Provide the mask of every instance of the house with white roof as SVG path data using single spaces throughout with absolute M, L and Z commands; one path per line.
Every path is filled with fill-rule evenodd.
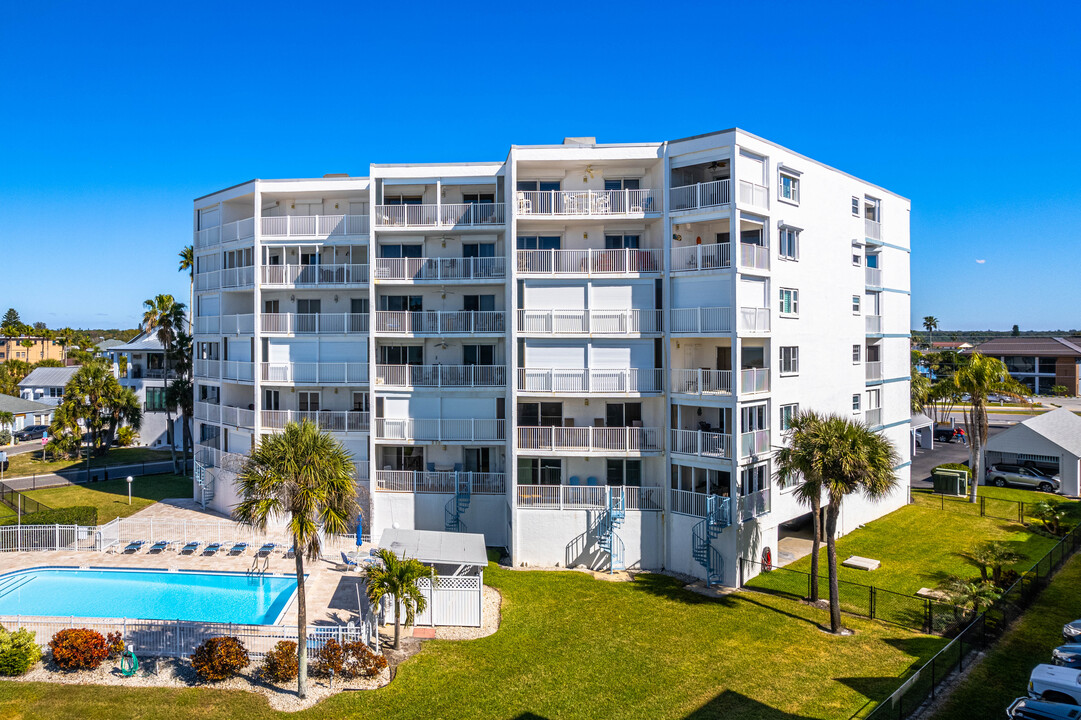
M 169 381 L 176 378 L 175 370 L 166 370 L 165 351 L 154 331 L 144 331 L 128 342 L 111 346 L 107 351 L 107 356 L 113 364 L 113 370 L 122 386 L 134 390 L 142 405 L 143 413 L 142 425 L 139 433 L 140 443 L 153 447 L 168 447 L 169 441 L 165 394 Z M 176 432 L 173 441 L 176 448 L 182 448 L 183 441 L 182 426 L 178 421 L 175 425 Z M 127 359 L 122 373 L 120 367 L 120 357 Z M 177 408 L 172 408 L 173 418 L 178 416 Z
M 1058 464 L 1062 495 L 1077 496 L 1081 493 L 1081 418 L 1065 408 L 1055 410 L 1029 418 L 990 438 L 986 446 L 987 466 L 998 463 L 1004 463 L 1024 465 L 1028 462 Z

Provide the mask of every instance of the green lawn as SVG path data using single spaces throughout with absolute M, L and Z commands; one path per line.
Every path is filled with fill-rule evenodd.
M 91 506 L 97 509 L 98 523 L 104 523 L 118 517 L 127 517 L 160 500 L 167 498 L 190 498 L 192 494 L 192 478 L 168 474 L 135 477 L 132 484 L 132 503 L 128 505 L 128 486 L 124 478 L 95 483 L 29 491 L 25 495 L 52 508 L 80 506 Z
M 86 468 L 86 460 L 42 460 L 42 450 L 36 450 L 9 456 L 9 466 L 5 473 L 7 477 L 15 477 L 51 473 L 73 467 Z M 172 459 L 170 451 L 153 450 L 146 448 L 114 448 L 109 451 L 105 457 L 91 459 L 90 464 L 91 468 L 166 460 Z
M 274 713 L 260 697 L 245 693 L 201 689 L 167 690 L 0 682 L 0 714 L 6 717 L 92 720 L 243 717 L 247 720 L 274 717 L 321 718 L 546 718 L 695 718 L 764 719 L 848 718 L 891 693 L 909 669 L 929 658 L 945 641 L 868 621 L 850 619 L 857 636 L 842 639 L 821 632 L 817 625 L 828 622 L 827 614 L 798 602 L 762 594 L 741 594 L 714 601 L 683 590 L 680 581 L 661 575 L 641 575 L 633 583 L 612 583 L 574 572 L 523 572 L 490 566 L 484 579 L 503 593 L 502 627 L 494 636 L 468 642 L 428 641 L 419 654 L 402 665 L 390 686 L 379 691 L 344 693 L 296 716 Z
M 1038 502 L 1045 501 L 1062 504 L 1066 512 L 1068 525 L 1076 525 L 1081 519 L 1081 502 L 1066 499 L 1061 496 L 1022 488 L 986 486 L 980 485 L 977 496 L 986 498 L 983 504 L 986 514 L 999 518 L 1016 518 L 1018 510 L 1017 502 L 1024 503 L 1025 518 L 1029 522 L 1036 522 L 1031 513 Z M 946 507 L 952 512 L 979 516 L 979 504 L 968 503 L 967 497 L 959 497 L 935 495 L 928 490 L 919 490 L 913 489 L 912 494 L 913 503 L 939 508 Z
M 1063 643 L 1061 632 L 1062 625 L 1081 616 L 1077 600 L 1077 589 L 1081 584 L 1081 556 L 1075 556 L 1065 566 L 1027 611 L 962 683 L 939 712 L 933 716 L 933 720 L 961 720 L 1003 717 L 1005 709 L 1013 699 L 1027 694 L 1027 683 L 1031 670 L 1038 664 L 1051 662 L 1051 649 Z

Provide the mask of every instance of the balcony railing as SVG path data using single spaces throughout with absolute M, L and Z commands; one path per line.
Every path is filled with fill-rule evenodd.
M 227 243 L 252 238 L 254 235 L 255 222 L 253 217 L 244 219 L 224 224 L 221 228 L 221 243 Z
M 609 508 L 609 495 L 614 494 L 622 499 L 625 510 L 656 511 L 663 509 L 663 489 L 659 487 L 617 486 L 543 485 L 517 485 L 517 507 L 553 510 L 582 510 L 605 509 Z
M 731 256 L 731 243 L 713 243 L 673 248 L 671 256 L 672 272 L 683 272 L 725 269 L 732 267 Z
M 376 418 L 375 423 L 375 438 L 382 440 L 402 441 L 457 442 L 499 442 L 505 440 L 505 420 L 492 418 L 472 418 L 458 419 L 436 418 Z
M 874 267 L 865 267 L 865 285 L 871 287 L 881 287 L 882 282 L 881 275 L 881 269 Z
M 733 313 L 732 308 L 720 307 L 673 308 L 671 319 L 673 333 L 714 334 L 731 333 L 733 329 Z
M 359 411 L 327 411 L 263 410 L 260 414 L 262 428 L 269 430 L 282 430 L 289 422 L 299 422 L 307 420 L 316 424 L 324 431 L 340 433 L 368 432 L 370 424 L 370 413 Z
M 767 307 L 741 307 L 739 310 L 739 328 L 741 332 L 756 333 L 766 333 L 770 332 L 770 309 Z
M 882 334 L 882 315 L 865 315 L 866 334 Z
M 395 311 L 376 311 L 376 331 L 384 334 L 427 335 L 482 334 L 504 333 L 506 329 L 505 324 L 505 313 L 501 311 L 423 311 L 417 312 Z
M 743 205 L 750 205 L 758 208 L 765 209 L 769 209 L 769 196 L 768 187 L 743 180 L 739 180 L 739 202 Z
M 649 189 L 624 189 L 622 190 L 585 190 L 571 191 L 557 190 L 535 191 L 517 191 L 516 196 L 517 215 L 533 216 L 541 215 L 576 216 L 603 216 L 633 214 L 661 213 L 662 205 L 659 192 Z
M 661 428 L 645 427 L 564 427 L 546 426 L 540 427 L 518 426 L 517 446 L 520 451 L 535 452 L 624 453 L 635 453 L 658 452 L 663 449 L 662 442 L 663 433 Z
M 525 334 L 630 334 L 657 333 L 662 331 L 662 310 L 606 310 L 564 309 L 542 310 L 529 309 L 518 311 L 518 332 Z
M 753 394 L 766 393 L 770 391 L 770 374 L 768 368 L 749 368 L 740 370 L 740 394 Z
M 732 438 L 731 434 L 709 432 L 700 430 L 671 429 L 670 433 L 671 453 L 711 458 L 728 459 L 732 458 Z
M 768 247 L 754 244 L 740 242 L 740 263 L 741 267 L 745 267 L 759 269 L 768 270 L 770 266 L 770 252 Z
M 228 268 L 217 271 L 220 275 L 220 288 L 238 288 L 251 287 L 254 283 L 255 274 L 253 266 Z
M 761 454 L 769 451 L 770 447 L 770 432 L 767 428 L 762 430 L 755 430 L 742 433 L 741 438 L 741 457 L 744 457 Z
M 198 250 L 218 245 L 221 241 L 221 230 L 220 226 L 215 226 L 194 231 L 194 239 L 193 241 L 194 249 Z
M 560 249 L 538 250 L 517 250 L 517 266 L 519 274 L 566 274 L 587 275 L 634 274 L 658 274 L 662 268 L 661 250 L 625 248 L 623 249 L 596 249 L 566 250 Z
M 691 369 L 672 369 L 671 374 L 671 391 L 675 393 L 697 395 L 727 395 L 732 393 L 732 372 L 727 370 Z
M 194 359 L 194 376 L 200 378 L 219 379 L 221 375 L 221 361 L 209 359 Z
M 380 227 L 467 227 L 503 225 L 505 221 L 504 203 L 457 203 L 451 204 L 381 205 L 377 205 L 375 211 L 376 225 Z
M 369 315 L 365 313 L 329 313 L 309 314 L 287 313 L 261 313 L 260 318 L 261 333 L 270 335 L 335 334 L 360 334 L 367 333 L 369 329 Z
M 506 263 L 504 257 L 484 257 L 452 258 L 376 258 L 375 279 L 380 280 L 425 281 L 498 280 L 506 277 Z
M 670 206 L 672 211 L 700 209 L 730 204 L 732 200 L 730 179 L 724 179 L 670 188 Z
M 461 483 L 469 483 L 471 494 L 504 494 L 506 490 L 506 478 L 504 473 L 462 471 L 458 472 L 393 470 L 376 470 L 376 488 L 381 491 L 392 492 L 433 493 L 453 494 Z
M 674 489 L 670 489 L 669 492 L 671 512 L 686 515 L 703 518 L 708 514 L 708 499 L 716 495 Z M 727 497 L 718 496 L 724 504 L 726 508 L 730 508 Z M 729 523 L 731 518 L 725 518 Z
M 221 424 L 239 428 L 254 429 L 255 425 L 255 412 L 249 409 L 225 405 L 220 405 L 221 417 Z
M 249 361 L 228 361 L 196 359 L 194 363 L 195 376 L 200 378 L 228 380 L 246 382 L 252 382 L 254 378 L 254 372 L 253 363 Z
M 864 421 L 866 425 L 872 428 L 879 428 L 882 424 L 882 412 L 881 408 L 873 408 L 865 411 L 864 416 Z
M 254 314 L 242 314 L 222 315 L 220 321 L 220 332 L 224 335 L 249 335 L 254 333 Z
M 466 388 L 487 387 L 506 387 L 506 366 L 502 365 L 389 365 L 381 364 L 376 366 L 376 384 L 394 387 Z
M 327 238 L 337 236 L 365 236 L 369 234 L 370 222 L 368 215 L 285 215 L 287 216 L 265 217 L 261 218 L 261 233 L 264 238 Z
M 216 316 L 195 317 L 195 334 L 218 334 L 220 331 L 220 317 Z
M 287 287 L 367 285 L 369 265 L 365 264 L 331 264 L 329 265 L 265 265 L 261 267 L 261 281 L 263 285 Z
M 865 218 L 865 237 L 872 240 L 881 241 L 881 224 L 874 220 Z
M 214 290 L 221 287 L 221 282 L 220 271 L 216 270 L 194 274 L 195 291 L 201 291 Z
M 260 374 L 262 382 L 277 383 L 332 384 L 366 384 L 368 380 L 368 363 L 332 362 L 269 362 L 261 363 Z
M 518 390 L 522 392 L 562 394 L 601 393 L 608 394 L 655 393 L 663 391 L 663 378 L 661 369 L 647 369 L 629 368 L 625 369 L 561 368 L 520 368 L 518 372 Z
M 219 404 L 204 402 L 194 402 L 194 417 L 199 420 L 214 423 L 220 423 L 221 419 L 221 407 Z
M 742 521 L 747 521 L 759 516 L 769 513 L 771 508 L 771 488 L 766 488 L 739 498 L 740 516 Z
M 879 381 L 883 379 L 882 361 L 870 361 L 865 363 L 865 373 L 867 381 Z

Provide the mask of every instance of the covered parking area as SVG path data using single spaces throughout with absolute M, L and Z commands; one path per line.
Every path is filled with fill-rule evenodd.
M 911 416 L 910 422 L 910 426 L 912 438 L 911 443 L 911 457 L 915 457 L 917 448 L 928 450 L 932 450 L 934 445 L 933 434 L 933 428 L 934 424 L 932 419 L 926 415 L 921 413 L 916 413 Z
M 1068 410 L 1060 408 L 1050 412 L 1032 417 L 990 438 L 985 449 L 986 457 L 985 467 L 1001 463 L 1033 466 L 1042 469 L 1057 468 L 1061 483 L 1061 494 L 1078 497 L 1081 491 L 1081 418 Z

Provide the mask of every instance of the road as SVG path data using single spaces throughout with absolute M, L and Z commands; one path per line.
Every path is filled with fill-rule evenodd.
M 42 448 L 40 441 L 28 441 L 16 445 L 0 446 L 0 450 L 6 453 L 10 456 L 34 451 Z

